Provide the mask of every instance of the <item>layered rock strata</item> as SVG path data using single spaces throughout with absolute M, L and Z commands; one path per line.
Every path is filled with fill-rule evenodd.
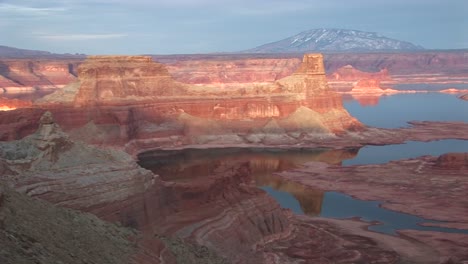
M 43 59 L 39 60 L 21 59 L 0 59 L 0 92 L 15 92 L 27 90 L 54 88 L 60 88 L 72 81 L 76 80 L 76 68 L 80 61 L 75 59 L 67 60 L 53 60 Z
M 79 80 L 37 102 L 36 107 L 49 109 L 64 128 L 75 138 L 101 144 L 124 144 L 131 142 L 128 146 L 131 152 L 136 148 L 150 148 L 166 145 L 206 144 L 212 142 L 238 143 L 295 144 L 305 137 L 331 137 L 349 130 L 362 130 L 362 125 L 343 108 L 341 98 L 329 89 L 326 82 L 322 56 L 318 54 L 311 54 L 305 56 L 300 68 L 292 75 L 271 83 L 228 89 L 188 85 L 174 81 L 163 65 L 153 62 L 150 57 L 115 56 L 92 56 L 78 67 Z M 3 138 L 15 138 L 20 132 L 5 132 Z
M 0 144 L 1 179 L 8 182 L 21 192 L 63 206 L 90 212 L 106 220 L 119 222 L 125 226 L 136 228 L 141 232 L 136 239 L 136 250 L 126 248 L 125 236 L 105 235 L 114 243 L 105 250 L 124 246 L 118 251 L 138 263 L 174 263 L 179 259 L 196 258 L 193 263 L 270 263 L 272 259 L 281 259 L 281 263 L 294 263 L 301 260 L 320 257 L 317 255 L 306 255 L 270 249 L 284 247 L 281 243 L 291 244 L 295 241 L 303 241 L 302 235 L 317 232 L 321 228 L 313 224 L 303 225 L 297 222 L 298 230 L 291 222 L 292 215 L 279 207 L 277 203 L 264 192 L 251 185 L 251 171 L 244 161 L 224 162 L 213 162 L 208 169 L 193 170 L 188 176 L 197 180 L 161 178 L 137 166 L 127 154 L 118 151 L 92 147 L 70 140 L 55 122 L 49 111 L 41 116 L 39 129 L 36 133 L 19 141 L 13 141 Z M 53 228 L 63 228 L 63 225 L 55 225 L 56 221 L 65 224 L 73 217 L 73 224 L 67 227 L 70 232 L 82 232 L 64 245 L 92 237 L 87 232 L 105 225 L 99 220 L 77 214 L 68 214 L 62 222 L 63 209 L 46 209 L 42 206 L 45 213 L 37 212 L 36 220 L 45 221 Z M 383 254 L 395 261 L 398 257 L 388 249 L 376 247 L 371 255 L 365 254 L 357 259 L 381 259 Z M 357 251 L 338 246 L 328 252 L 325 258 L 331 260 L 353 252 L 362 252 L 371 245 L 367 245 Z M 60 243 L 61 230 L 55 230 L 55 239 L 45 239 L 46 235 L 38 232 L 32 236 L 37 243 L 53 247 L 54 243 Z M 73 248 L 68 250 L 78 259 L 87 258 L 91 261 L 96 261 L 100 258 L 110 258 L 105 253 L 94 257 L 94 249 L 86 253 L 76 252 Z M 34 224 L 29 215 L 21 219 L 25 237 L 31 232 L 28 226 Z M 322 240 L 329 240 L 332 245 L 337 231 L 326 232 L 320 231 Z M 51 251 L 47 259 L 69 259 L 60 255 L 62 251 Z M 1 221 L 12 231 L 12 216 L 8 215 Z M 316 235 L 305 240 L 316 244 Z M 34 253 L 30 258 L 38 260 L 41 256 Z M 53 217 L 50 213 L 56 216 L 53 221 L 41 220 Z M 106 247 L 106 242 L 98 242 L 100 246 Z M 105 227 L 113 232 L 125 232 Z M 8 248 L 15 245 L 5 241 Z M 294 243 L 295 248 L 299 247 L 299 243 Z M 24 236 L 13 235 L 19 239 Z M 344 238 L 341 242 L 352 240 Z M 99 228 L 93 235 L 100 233 Z M 123 256 L 121 261 L 128 261 Z

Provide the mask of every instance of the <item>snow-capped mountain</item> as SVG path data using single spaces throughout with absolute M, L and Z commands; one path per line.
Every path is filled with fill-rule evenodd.
M 297 52 L 320 51 L 359 51 L 392 50 L 416 50 L 423 49 L 423 47 L 404 41 L 388 38 L 373 32 L 367 32 L 355 30 L 339 29 L 312 29 L 314 30 L 305 31 L 288 38 L 259 46 L 255 48 L 244 51 L 251 53 L 280 53 Z

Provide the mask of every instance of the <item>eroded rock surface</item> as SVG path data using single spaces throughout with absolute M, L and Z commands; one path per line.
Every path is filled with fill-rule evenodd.
M 1 193 L 2 202 L 0 204 L 0 262 L 5 264 L 42 262 L 47 263 L 82 263 L 88 261 L 100 263 L 140 263 L 131 257 L 136 254 L 139 248 L 129 239 L 137 235 L 130 230 L 106 223 L 94 216 L 54 206 L 43 201 L 38 201 L 10 190 Z
M 80 60 L 74 59 L 65 60 L 59 59 L 40 59 L 36 60 L 26 59 L 0 59 L 0 92 L 14 92 L 26 90 L 60 88 L 72 81 L 76 80 L 76 68 Z
M 350 130 L 359 130 L 364 127 L 344 109 L 340 96 L 329 90 L 326 80 L 322 56 L 318 54 L 310 54 L 305 56 L 299 69 L 292 75 L 273 82 L 259 85 L 239 86 L 228 89 L 183 84 L 173 80 L 163 65 L 153 62 L 150 57 L 140 56 L 92 56 L 78 68 L 79 82 L 72 83 L 63 89 L 40 100 L 35 104 L 35 108 L 47 109 L 52 112 L 63 128 L 75 138 L 97 144 L 127 145 L 127 149 L 134 154 L 142 149 L 164 146 L 177 146 L 191 144 L 296 144 L 304 138 L 329 138 Z M 15 113 L 9 113 L 8 118 L 16 121 L 4 126 L 3 138 L 14 139 L 32 129 L 26 125 L 20 125 L 19 122 L 35 123 L 37 115 L 30 114 L 23 118 L 14 117 Z
M 413 159 L 394 161 L 385 164 L 345 166 L 345 167 L 315 163 L 309 163 L 303 168 L 281 173 L 282 177 L 315 189 L 332 190 L 346 193 L 360 199 L 366 200 L 383 201 L 382 206 L 390 209 L 441 221 L 449 222 L 436 224 L 440 226 L 468 229 L 468 215 L 466 211 L 465 196 L 465 186 L 468 182 L 466 164 L 466 153 L 450 153 L 438 157 L 426 156 Z M 404 234 L 412 234 L 436 249 L 440 249 L 442 256 L 458 259 L 464 259 L 468 258 L 463 244 L 456 243 L 461 239 L 465 241 L 468 235 L 462 233 L 451 236 L 444 236 L 445 242 L 440 241 L 441 232 L 428 232 L 426 236 L 419 232 L 403 231 Z

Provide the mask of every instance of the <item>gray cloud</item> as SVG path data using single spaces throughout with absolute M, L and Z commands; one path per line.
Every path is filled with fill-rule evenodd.
M 429 48 L 460 48 L 468 42 L 467 36 L 464 32 L 468 25 L 465 15 L 468 11 L 468 0 L 395 0 L 389 1 L 379 0 L 259 0 L 0 0 L 0 34 L 2 38 L 0 45 L 10 45 L 24 48 L 41 49 L 58 52 L 109 53 L 192 53 L 241 50 L 287 37 L 308 29 L 324 27 L 345 28 L 377 32 L 383 35 L 413 42 Z
M 66 11 L 67 9 L 63 7 L 51 7 L 47 8 L 41 7 L 34 7 L 19 5 L 10 4 L 4 3 L 0 3 L 0 12 L 4 13 L 26 15 L 48 15 L 52 13 L 61 12 Z

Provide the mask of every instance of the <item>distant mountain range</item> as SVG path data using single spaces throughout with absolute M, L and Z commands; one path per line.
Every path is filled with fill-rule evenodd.
M 409 50 L 422 50 L 423 47 L 404 41 L 388 38 L 373 32 L 367 32 L 355 30 L 339 29 L 314 29 L 302 32 L 298 34 L 278 41 L 262 45 L 255 48 L 243 51 L 246 53 L 287 53 L 317 51 L 376 51 Z
M 46 51 L 34 50 L 22 49 L 6 46 L 4 46 L 0 45 L 0 57 L 5 58 L 29 58 L 34 57 L 32 58 L 39 57 L 81 57 L 85 55 L 83 54 L 59 54 L 53 53 Z

